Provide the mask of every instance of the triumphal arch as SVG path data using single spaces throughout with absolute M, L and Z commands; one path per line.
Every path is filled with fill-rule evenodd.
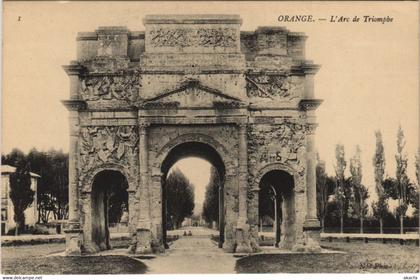
M 166 232 L 163 214 L 165 191 L 162 187 L 169 169 L 178 160 L 187 156 L 197 156 L 208 160 L 218 171 L 223 183 L 222 197 L 223 249 L 229 252 L 250 252 L 258 250 L 258 200 L 263 183 L 275 185 L 282 201 L 282 224 L 283 234 L 280 247 L 297 251 L 319 250 L 319 226 L 316 211 L 315 149 L 314 134 L 317 125 L 314 112 L 321 102 L 314 97 L 314 75 L 320 67 L 305 58 L 305 34 L 290 31 L 282 27 L 260 27 L 253 31 L 240 31 L 241 19 L 235 15 L 151 15 L 144 18 L 144 31 L 131 31 L 124 27 L 99 27 L 96 31 L 77 33 L 77 59 L 64 67 L 70 79 L 70 98 L 63 102 L 70 112 L 69 188 L 69 219 L 66 231 L 66 250 L 69 255 L 110 249 L 107 210 L 107 184 L 124 185 L 128 193 L 128 222 L 131 239 L 130 253 L 145 254 L 163 251 Z

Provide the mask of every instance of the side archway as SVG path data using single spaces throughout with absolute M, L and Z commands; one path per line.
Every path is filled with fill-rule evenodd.
M 257 178 L 259 191 L 258 200 L 258 214 L 260 225 L 260 231 L 264 230 L 264 224 L 272 224 L 272 230 L 274 233 L 274 243 L 276 247 L 280 247 L 286 249 L 291 249 L 295 242 L 295 223 L 296 219 L 295 208 L 295 174 L 293 169 L 289 166 L 282 164 L 272 164 L 260 170 L 259 175 Z
M 84 187 L 86 191 L 82 193 L 82 217 L 84 232 L 83 249 L 87 252 L 95 252 L 112 248 L 110 240 L 110 232 L 109 228 L 111 223 L 121 222 L 121 218 L 129 211 L 128 193 L 129 185 L 126 175 L 122 172 L 120 168 L 106 168 L 102 166 L 90 174 L 92 176 L 89 185 Z

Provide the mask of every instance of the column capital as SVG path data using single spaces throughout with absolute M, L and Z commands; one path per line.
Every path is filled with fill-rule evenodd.
M 318 127 L 318 123 L 309 123 L 305 125 L 305 130 L 307 135 L 314 135 L 317 127 Z
M 240 130 L 246 130 L 248 126 L 248 123 L 246 122 L 241 122 L 236 125 L 238 126 Z
M 146 134 L 146 132 L 147 128 L 151 125 L 150 124 L 145 122 L 142 122 L 138 124 L 139 132 L 141 134 Z
M 300 67 L 304 73 L 305 74 L 313 75 L 316 74 L 321 67 L 320 65 L 311 63 L 309 60 L 308 62 L 300 66 Z

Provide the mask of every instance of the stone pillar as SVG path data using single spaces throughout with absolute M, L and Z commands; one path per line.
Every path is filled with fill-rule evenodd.
M 83 104 L 79 99 L 79 95 L 80 80 L 79 75 L 81 74 L 82 68 L 75 63 L 63 67 L 70 79 L 70 100 L 62 101 L 69 111 L 69 132 L 70 136 L 69 155 L 69 168 L 68 179 L 69 185 L 68 189 L 69 195 L 69 217 L 67 227 L 64 231 L 66 238 L 66 255 L 78 255 L 82 252 L 80 250 L 81 242 L 81 236 L 82 232 L 80 228 L 78 197 L 78 174 L 77 170 L 78 158 L 78 148 L 79 126 L 79 114 L 78 110 L 82 108 Z
M 316 123 L 307 125 L 306 146 L 306 197 L 307 201 L 306 206 L 306 216 L 304 226 L 304 240 L 306 249 L 310 251 L 320 251 L 320 223 L 317 217 L 316 184 L 316 161 L 315 138 L 314 132 L 316 127 Z
M 69 184 L 69 222 L 77 224 L 79 223 L 78 198 L 77 182 L 78 178 L 77 169 L 77 162 L 78 140 L 79 129 L 78 116 L 78 111 L 70 111 L 70 118 L 69 116 L 70 124 L 70 134 L 69 157 L 69 176 L 68 180 Z
M 223 251 L 230 253 L 234 253 L 236 245 L 236 236 L 237 218 L 238 216 L 236 211 L 237 207 L 235 197 L 238 186 L 237 175 L 233 170 L 227 169 L 226 171 L 223 189 L 224 205 L 224 211 L 225 215 L 224 220 L 224 236 Z
M 78 111 L 70 111 L 70 134 L 69 157 L 69 174 L 68 181 L 69 185 L 68 189 L 69 195 L 69 218 L 68 222 L 67 227 L 64 231 L 66 238 L 66 255 L 79 255 L 81 252 L 81 237 L 82 231 L 80 227 L 79 215 L 78 202 L 78 185 L 77 162 L 78 140 L 79 129 L 78 118 Z
M 239 202 L 239 215 L 237 224 L 236 237 L 237 246 L 235 252 L 242 253 L 252 252 L 250 245 L 249 238 L 249 225 L 247 222 L 247 201 L 248 177 L 247 179 L 248 171 L 248 165 L 247 158 L 248 160 L 247 149 L 247 126 L 244 122 L 239 125 L 238 142 L 239 140 L 239 162 L 238 166 L 239 176 L 239 188 L 238 192 Z
M 140 178 L 139 191 L 140 195 L 139 210 L 139 219 L 137 222 L 137 240 L 136 253 L 141 254 L 147 254 L 152 253 L 151 244 L 151 238 L 152 240 L 151 231 L 150 204 L 149 197 L 148 174 L 148 150 L 147 125 L 144 123 L 139 123 L 139 162 Z
M 320 67 L 316 65 L 304 65 L 305 79 L 305 98 L 306 98 L 302 104 L 302 108 L 306 111 L 306 119 L 307 123 L 306 128 L 306 144 L 305 146 L 306 152 L 306 215 L 304 225 L 304 241 L 306 250 L 311 251 L 319 251 L 320 249 L 319 243 L 320 239 L 320 224 L 317 215 L 316 190 L 316 159 L 315 136 L 315 130 L 317 126 L 314 110 L 320 105 L 321 100 L 314 99 L 314 76 Z
M 220 187 L 219 185 L 218 193 L 219 209 L 218 208 L 219 214 L 218 228 L 219 232 L 219 241 L 218 246 L 219 248 L 223 248 L 223 246 L 225 235 L 225 218 L 224 199 L 224 191 L 223 182 Z
M 307 197 L 307 209 L 306 222 L 310 222 L 312 225 L 319 226 L 319 222 L 317 218 L 316 190 L 316 161 L 315 138 L 314 132 L 316 125 L 312 124 L 307 127 L 310 127 L 308 134 L 306 136 L 306 181 L 307 191 L 306 189 Z

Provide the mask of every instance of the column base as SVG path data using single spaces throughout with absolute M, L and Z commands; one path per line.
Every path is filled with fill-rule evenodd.
M 81 246 L 82 242 L 82 235 L 83 231 L 79 229 L 73 229 L 69 228 L 64 230 L 66 246 L 65 255 L 70 256 L 77 256 L 82 254 Z
M 85 254 L 94 254 L 101 251 L 99 247 L 99 246 L 94 243 L 90 242 L 88 242 L 82 246 L 82 253 Z
M 250 227 L 249 234 L 250 246 L 253 252 L 257 252 L 261 251 L 259 244 L 258 227 L 258 225 L 251 225 Z
M 303 228 L 304 242 L 305 251 L 308 252 L 319 252 L 321 251 L 320 242 L 320 230 L 321 232 L 320 222 L 316 219 L 308 219 L 304 224 Z
M 250 244 L 249 231 L 249 225 L 245 224 L 240 224 L 238 220 L 238 226 L 236 230 L 236 247 L 235 252 L 238 253 L 249 253 L 253 252 L 253 251 Z
M 137 239 L 135 253 L 138 254 L 150 254 L 152 253 L 152 249 L 151 245 L 152 241 L 152 237 L 150 229 L 137 229 L 137 234 L 136 241 Z
M 234 242 L 230 239 L 226 239 L 224 243 L 223 244 L 223 251 L 227 253 L 234 253 L 235 251 L 235 247 L 236 247 Z
M 293 236 L 285 235 L 283 239 L 282 237 L 279 243 L 279 248 L 282 249 L 289 250 L 293 250 L 293 248 L 297 245 L 296 243 L 295 236 Z

